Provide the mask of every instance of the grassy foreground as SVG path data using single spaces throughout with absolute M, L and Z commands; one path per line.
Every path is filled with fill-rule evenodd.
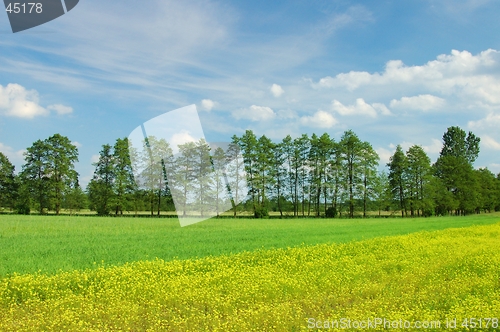
M 465 318 L 497 318 L 489 321 L 489 327 L 475 330 L 494 330 L 500 316 L 500 223 L 492 225 L 429 232 L 425 231 L 404 236 L 386 237 L 342 244 L 327 244 L 284 249 L 265 250 L 198 259 L 166 262 L 162 260 L 144 261 L 117 266 L 83 271 L 64 272 L 51 276 L 40 274 L 18 275 L 0 279 L 0 331 L 109 331 L 113 330 L 154 331 L 295 331 L 308 330 L 308 324 L 324 327 L 341 318 L 353 320 L 382 319 L 407 321 L 412 324 L 417 321 L 440 321 L 440 331 L 445 330 L 445 320 L 457 318 L 457 330 L 465 330 L 461 325 Z
M 0 278 L 15 273 L 34 273 L 40 271 L 47 274 L 54 274 L 58 272 L 92 268 L 102 264 L 114 266 L 136 261 L 160 259 L 168 261 L 175 259 L 190 259 L 264 249 L 283 248 L 324 243 L 345 243 L 351 241 L 390 235 L 402 235 L 424 230 L 438 230 L 453 227 L 490 224 L 500 221 L 500 213 L 458 217 L 367 219 L 277 219 L 267 220 L 245 219 L 213 219 L 182 228 L 176 219 L 116 218 L 53 216 L 32 216 L 0 215 Z

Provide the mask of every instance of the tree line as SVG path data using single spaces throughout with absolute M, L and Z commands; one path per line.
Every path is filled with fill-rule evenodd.
M 369 142 L 363 141 L 351 130 L 345 131 L 338 142 L 327 133 L 293 138 L 289 135 L 277 143 L 265 136 L 257 137 L 250 129 L 240 136 L 234 135 L 227 146 L 212 146 L 203 139 L 173 147 L 163 138 L 149 137 L 142 142 L 142 146 L 132 147 L 127 138 L 117 139 L 114 145 L 103 144 L 93 176 L 84 191 L 80 186 L 74 166 L 78 159 L 78 150 L 67 137 L 56 134 L 46 139 L 34 142 L 24 153 L 25 162 L 18 174 L 6 156 L 0 152 L 0 205 L 8 210 L 26 214 L 35 211 L 41 214 L 53 211 L 58 215 L 63 208 L 72 211 L 89 208 L 100 215 L 121 215 L 125 211 L 132 212 L 149 211 L 150 215 L 160 216 L 162 211 L 177 211 L 182 215 L 193 213 L 219 216 L 223 211 L 230 210 L 233 216 L 250 213 L 256 217 L 267 217 L 271 211 L 280 216 L 353 217 L 388 211 L 402 216 L 461 215 L 500 210 L 500 174 L 495 175 L 486 168 L 474 169 L 473 165 L 478 156 L 480 139 L 471 132 L 467 133 L 458 127 L 449 127 L 443 136 L 443 148 L 434 164 L 420 145 L 413 145 L 406 152 L 399 144 L 387 164 L 386 171 L 379 171 L 379 156 Z

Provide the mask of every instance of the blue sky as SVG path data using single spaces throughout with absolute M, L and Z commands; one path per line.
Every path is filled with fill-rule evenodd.
M 476 165 L 500 173 L 500 51 L 500 2 L 491 0 L 347 1 L 169 1 L 105 1 L 81 0 L 78 6 L 64 16 L 41 26 L 15 34 L 11 32 L 6 13 L 0 16 L 0 150 L 21 170 L 23 151 L 37 139 L 44 139 L 56 133 L 68 136 L 79 147 L 80 159 L 77 168 L 84 186 L 93 174 L 93 162 L 102 145 L 127 136 L 140 124 L 165 112 L 192 104 L 197 105 L 207 141 L 228 141 L 233 134 L 241 135 L 248 128 L 277 140 L 285 136 L 327 132 L 338 140 L 346 129 L 353 129 L 362 140 L 370 141 L 385 164 L 398 143 L 406 149 L 413 144 L 421 144 L 434 162 L 441 147 L 441 138 L 447 127 L 456 125 L 481 137 L 481 153 Z

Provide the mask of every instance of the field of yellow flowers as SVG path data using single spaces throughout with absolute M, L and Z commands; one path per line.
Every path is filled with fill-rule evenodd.
M 35 274 L 15 275 L 0 279 L 0 331 L 290 331 L 321 329 L 333 326 L 335 321 L 364 321 L 377 319 L 413 321 L 441 321 L 441 330 L 447 330 L 444 322 L 457 318 L 457 331 L 466 329 L 462 326 L 465 319 L 481 319 L 482 329 L 477 328 L 472 330 L 494 330 L 500 316 L 500 223 L 492 225 L 468 227 L 390 237 L 384 237 L 344 244 L 328 244 L 284 249 L 264 250 L 190 260 L 177 260 L 166 262 L 161 260 L 145 261 L 110 267 L 99 267 L 82 271 L 63 272 L 55 275 Z

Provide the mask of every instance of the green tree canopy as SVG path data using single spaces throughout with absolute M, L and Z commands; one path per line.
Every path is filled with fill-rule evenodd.
M 15 167 L 4 154 L 0 152 L 0 206 L 4 206 L 8 207 L 12 209 L 14 207 L 14 203 L 17 196 L 17 184 L 15 180 L 15 173 L 14 175 Z

